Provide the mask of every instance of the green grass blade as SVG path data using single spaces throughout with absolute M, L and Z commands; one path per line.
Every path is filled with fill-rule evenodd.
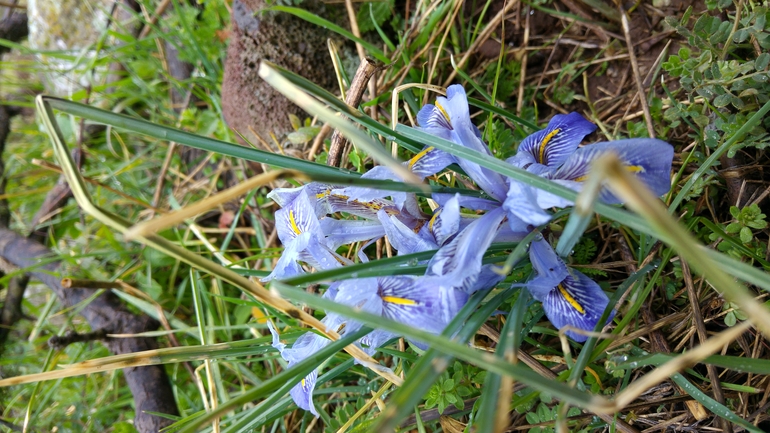
M 215 419 L 220 418 L 244 404 L 252 402 L 283 387 L 287 383 L 295 384 L 316 368 L 329 357 L 368 333 L 369 329 L 364 328 L 333 342 L 315 354 L 296 364 L 289 369 L 273 377 L 245 393 L 226 402 L 222 405 L 179 430 L 179 433 L 194 433 L 202 426 L 211 422 Z
M 308 175 L 314 174 L 354 178 L 359 178 L 358 174 L 350 171 L 273 153 L 267 152 L 197 135 L 170 127 L 156 124 L 145 120 L 104 110 L 64 99 L 48 96 L 42 96 L 43 100 L 54 109 L 103 124 L 109 125 L 163 140 L 173 141 L 183 145 L 250 161 L 258 162 L 277 167 L 300 171 Z

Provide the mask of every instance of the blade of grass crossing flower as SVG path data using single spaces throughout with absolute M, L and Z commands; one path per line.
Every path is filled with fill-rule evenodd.
M 486 377 L 483 388 L 479 410 L 476 416 L 478 420 L 478 431 L 493 432 L 502 432 L 509 422 L 509 407 L 512 395 L 513 381 L 508 377 L 503 377 L 498 374 L 490 373 Z M 494 356 L 509 362 L 515 362 L 515 353 L 519 348 L 522 342 L 521 333 L 525 315 L 530 297 L 528 291 L 520 289 L 518 297 L 512 306 L 506 322 L 500 334 L 500 339 Z
M 397 131 L 403 135 L 431 146 L 476 163 L 491 170 L 567 199 L 575 201 L 576 196 L 575 192 L 563 186 L 510 165 L 487 155 L 481 155 L 463 147 L 407 126 L 399 125 Z M 703 247 L 697 247 L 698 253 L 710 258 L 723 264 L 724 270 L 741 279 L 770 291 L 770 275 L 726 255 Z M 651 223 L 625 210 L 602 203 L 595 203 L 595 211 L 605 217 L 622 223 L 626 226 L 650 235 L 667 243 L 671 243 L 668 230 L 662 230 L 653 227 Z
M 277 390 L 289 383 L 293 386 L 328 358 L 370 331 L 369 329 L 364 328 L 331 343 L 320 351 L 295 365 L 290 369 L 286 370 L 243 394 L 224 403 L 218 408 L 202 416 L 192 423 L 179 430 L 178 433 L 192 433 L 198 431 L 200 427 L 211 422 L 215 419 L 220 418 L 244 404 L 249 403 Z
M 387 166 L 407 182 L 415 184 L 421 184 L 421 180 L 392 157 L 383 147 L 369 136 L 358 129 L 351 123 L 333 112 L 312 97 L 302 89 L 289 81 L 264 61 L 260 65 L 258 75 L 293 102 L 309 113 L 317 116 L 323 121 L 333 126 L 350 140 L 355 145 L 381 164 Z
M 225 281 L 252 295 L 259 301 L 303 322 L 316 329 L 323 335 L 333 340 L 339 339 L 339 335 L 333 331 L 329 331 L 319 320 L 283 299 L 269 292 L 259 283 L 243 277 L 232 270 L 219 265 L 204 257 L 187 250 L 157 235 L 150 235 L 137 240 L 169 256 L 216 276 Z M 83 211 L 109 227 L 123 234 L 127 231 L 131 223 L 119 216 L 110 213 L 94 204 L 85 186 L 85 182 L 77 169 L 66 146 L 61 132 L 53 114 L 53 108 L 39 95 L 36 99 L 37 110 L 51 139 L 55 154 L 61 165 L 64 174 L 76 200 Z M 359 347 L 352 345 L 344 349 L 349 353 L 383 377 L 397 384 L 402 382 L 401 378 L 395 375 L 389 370 L 381 367 Z
M 366 263 L 360 263 L 339 268 L 316 272 L 298 276 L 281 281 L 285 284 L 292 286 L 301 286 L 314 283 L 319 283 L 330 282 L 352 278 L 362 278 L 365 276 L 381 276 L 394 275 L 400 272 L 407 274 L 419 267 L 411 265 L 432 258 L 438 250 L 431 250 L 421 252 L 390 257 Z M 504 244 L 493 244 L 486 252 L 490 255 L 511 249 L 512 244 Z M 410 266 L 400 266 L 404 264 L 410 264 Z M 522 250 L 526 253 L 525 249 Z
M 441 354 L 442 353 L 432 346 L 412 367 L 403 385 L 389 398 L 389 404 L 380 417 L 374 431 L 383 432 L 393 432 L 402 419 L 416 409 L 418 404 L 433 384 L 448 367 L 454 357 Z M 447 327 L 441 335 L 448 336 L 458 333 L 454 340 L 463 343 L 467 342 L 501 303 L 511 294 L 510 289 L 496 296 L 475 313 L 466 323 L 466 320 L 491 290 L 486 290 L 482 293 L 475 294 Z
M 626 170 L 614 154 L 607 154 L 596 161 L 591 176 L 610 177 L 609 187 L 619 196 L 623 198 L 627 205 L 646 218 L 657 232 L 666 234 L 669 242 L 686 261 L 693 264 L 701 274 L 705 276 L 712 286 L 720 292 L 729 300 L 736 303 L 755 323 L 765 333 L 770 335 L 770 311 L 763 305 L 756 301 L 751 293 L 722 270 L 722 263 L 712 261 L 710 257 L 704 253 L 698 242 L 669 214 L 667 209 L 649 192 L 646 187 Z
M 382 329 L 420 341 L 424 341 L 439 351 L 493 372 L 509 376 L 532 387 L 551 394 L 556 398 L 565 400 L 577 406 L 599 413 L 611 413 L 614 409 L 614 405 L 601 396 L 587 394 L 568 387 L 564 384 L 544 379 L 532 371 L 524 367 L 507 363 L 488 354 L 481 353 L 471 348 L 439 336 L 375 315 L 354 309 L 286 285 L 273 280 L 271 287 L 293 300 L 306 303 L 312 307 L 334 312 L 361 322 L 365 325 Z
M 359 174 L 350 171 L 308 161 L 243 146 L 194 134 L 126 115 L 115 113 L 64 99 L 41 95 L 42 103 L 54 109 L 99 123 L 109 125 L 152 137 L 162 140 L 171 141 L 184 145 L 224 155 L 265 164 L 276 167 L 299 171 L 307 175 L 318 174 L 323 174 L 354 178 L 358 178 Z M 37 109 L 40 113 L 40 102 Z

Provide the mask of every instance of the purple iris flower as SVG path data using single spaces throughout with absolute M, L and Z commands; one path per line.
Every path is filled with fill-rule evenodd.
M 542 302 L 546 316 L 558 330 L 567 325 L 587 331 L 593 331 L 607 306 L 609 302 L 609 298 L 593 280 L 576 270 L 569 268 L 558 256 L 548 243 L 540 235 L 538 240 L 533 241 L 529 248 L 530 259 L 537 276 L 525 285 L 535 299 Z M 566 331 L 569 337 L 578 342 L 584 342 L 588 337 L 571 331 Z M 614 316 L 614 310 L 610 315 L 607 324 Z
M 673 147 L 664 141 L 653 139 L 633 139 L 599 143 L 578 148 L 581 141 L 597 127 L 577 113 L 571 113 L 567 115 L 555 115 L 546 128 L 529 136 L 522 141 L 516 155 L 506 160 L 510 164 L 551 180 L 577 191 L 581 189 L 593 161 L 605 153 L 612 152 L 616 154 L 627 169 L 636 175 L 658 196 L 666 193 L 670 187 L 670 172 L 673 155 Z M 571 206 L 574 202 L 562 198 L 512 179 L 508 179 L 508 192 L 503 205 L 511 217 L 511 225 L 517 219 L 527 224 L 538 225 L 543 224 L 550 220 L 550 215 L 543 210 L 552 207 L 562 207 Z M 621 202 L 605 189 L 600 196 L 601 201 L 612 204 Z
M 468 297 L 466 293 L 445 285 L 438 279 L 429 277 L 407 276 L 390 276 L 347 280 L 333 284 L 323 296 L 339 303 L 374 314 L 436 334 L 440 334 L 467 301 Z M 313 332 L 309 332 L 298 338 L 291 348 L 280 342 L 278 334 L 272 325 L 268 323 L 273 339 L 273 345 L 287 362 L 289 368 L 325 347 L 331 340 Z M 314 370 L 291 389 L 290 394 L 297 406 L 318 416 L 312 400 L 318 372 Z M 342 335 L 360 329 L 361 323 L 330 312 L 322 321 L 329 330 L 334 330 Z M 362 338 L 358 343 L 368 354 L 373 354 L 376 349 L 398 335 L 382 330 L 376 330 Z M 426 345 L 418 341 L 412 341 L 418 348 L 427 349 Z
M 372 203 L 390 196 L 399 213 L 398 217 L 402 220 L 408 219 L 417 220 L 423 219 L 415 194 L 406 192 L 377 189 L 365 187 L 350 186 L 345 188 L 332 189 L 331 194 L 342 197 L 347 197 L 349 201 L 357 201 L 363 203 Z M 454 157 L 444 152 L 430 147 L 427 147 L 403 164 L 422 180 L 429 176 L 439 172 L 455 161 Z M 361 176 L 362 179 L 403 181 L 391 168 L 384 166 L 375 166 Z
M 444 205 L 436 210 L 430 220 L 426 222 L 422 221 L 419 226 L 409 227 L 396 217 L 383 211 L 378 212 L 378 217 L 391 245 L 401 254 L 409 254 L 436 249 L 442 246 L 461 229 L 460 209 L 457 196 L 447 201 Z
M 486 144 L 482 141 L 480 130 L 471 122 L 467 97 L 464 88 L 460 85 L 452 85 L 447 88 L 447 97 L 438 97 L 435 105 L 427 104 L 421 109 L 417 116 L 418 123 L 423 131 L 448 140 L 465 147 L 490 156 L 491 152 Z M 454 158 L 460 166 L 476 184 L 491 197 L 502 202 L 506 196 L 506 188 L 503 176 L 479 165 L 459 158 Z
M 327 218 L 324 214 L 319 221 L 318 200 L 315 195 L 311 198 L 312 190 L 303 188 L 298 193 L 281 197 L 293 200 L 274 214 L 279 239 L 284 246 L 284 251 L 270 274 L 261 280 L 266 282 L 275 278 L 284 279 L 304 273 L 299 262 L 304 262 L 316 269 L 325 270 L 352 263 L 335 252 L 339 246 L 355 242 L 364 241 L 372 242 L 385 234 L 384 228 L 377 221 L 339 220 Z M 365 256 L 361 255 L 362 260 L 366 260 Z

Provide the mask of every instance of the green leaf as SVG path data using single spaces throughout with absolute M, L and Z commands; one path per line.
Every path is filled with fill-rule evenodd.
M 740 231 L 740 237 L 741 241 L 745 244 L 747 244 L 751 242 L 753 238 L 753 234 L 750 228 L 748 227 L 743 227 Z
M 762 53 L 756 58 L 755 62 L 755 66 L 756 70 L 761 71 L 767 68 L 768 64 L 770 64 L 770 54 L 765 52 L 766 53 Z
M 444 381 L 442 385 L 442 389 L 446 392 L 452 391 L 454 388 L 455 384 L 453 379 L 448 379 Z
M 723 94 L 714 98 L 713 103 L 716 107 L 724 107 L 730 104 L 732 96 L 733 95 L 727 94 Z

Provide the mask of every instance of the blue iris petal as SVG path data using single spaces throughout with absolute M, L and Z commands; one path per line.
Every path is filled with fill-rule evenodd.
M 604 142 L 586 146 L 577 150 L 553 175 L 554 179 L 582 182 L 587 176 L 592 162 L 602 155 L 611 152 L 615 153 L 627 169 L 634 174 L 651 189 L 657 197 L 668 192 L 670 188 L 670 172 L 674 151 L 671 145 L 661 140 L 642 138 L 637 138 L 610 142 Z M 619 199 L 605 189 L 601 192 L 601 200 L 607 203 L 620 203 Z
M 609 303 L 609 298 L 594 281 L 578 271 L 568 268 L 545 240 L 541 237 L 530 244 L 530 259 L 537 276 L 525 285 L 535 299 L 542 302 L 547 317 L 557 329 L 569 325 L 582 330 L 591 331 L 595 328 L 601 316 Z M 574 340 L 580 342 L 586 341 L 587 337 L 567 330 L 567 335 Z M 614 311 L 610 316 L 614 316 Z
M 439 172 L 456 161 L 453 156 L 443 151 L 430 147 L 424 149 L 408 161 L 406 163 L 407 167 L 421 179 L 423 179 Z
M 280 342 L 279 336 L 272 323 L 268 321 L 268 327 L 273 337 L 272 346 L 279 351 L 281 355 L 287 362 L 289 368 L 317 352 L 327 345 L 331 341 L 326 338 L 312 332 L 305 333 L 297 339 L 291 348 L 286 348 L 285 344 Z M 317 371 L 314 370 L 291 389 L 290 394 L 295 403 L 299 407 L 310 412 L 318 418 L 319 415 L 313 404 L 312 398 L 317 378 Z
M 558 168 L 577 148 L 579 144 L 585 137 L 596 129 L 596 125 L 588 121 L 578 113 L 574 112 L 566 115 L 555 115 L 545 129 L 534 133 L 524 139 L 520 145 L 515 156 L 508 159 L 508 162 L 517 167 L 527 169 L 538 174 Z
M 524 222 L 535 226 L 544 224 L 551 219 L 551 215 L 544 211 L 538 203 L 538 196 L 542 191 L 518 181 L 511 179 L 509 185 L 507 196 L 503 204 L 503 208 L 512 215 Z
M 596 282 L 578 271 L 570 270 L 569 274 L 562 283 L 551 291 L 543 302 L 543 307 L 546 315 L 556 328 L 560 329 L 567 325 L 587 331 L 593 331 L 607 306 L 610 300 Z M 576 342 L 584 342 L 588 337 L 571 331 L 565 333 Z M 607 324 L 614 316 L 614 310 L 610 315 Z
M 484 254 L 494 239 L 505 216 L 505 211 L 501 208 L 497 208 L 480 217 L 465 228 L 449 243 L 441 248 L 429 263 L 426 275 L 441 277 L 449 285 L 463 290 L 470 291 L 476 288 L 475 283 L 483 266 L 481 262 Z
M 399 255 L 410 254 L 435 249 L 439 246 L 426 236 L 421 233 L 417 233 L 395 217 L 387 215 L 383 210 L 378 213 L 379 219 L 391 245 L 397 250 Z

